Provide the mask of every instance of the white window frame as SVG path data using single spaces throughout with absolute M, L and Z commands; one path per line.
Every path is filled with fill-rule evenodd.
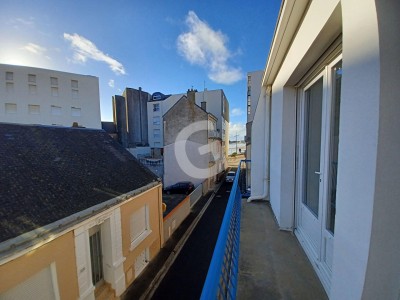
M 134 250 L 137 246 L 147 238 L 152 232 L 150 228 L 149 215 L 149 206 L 146 204 L 132 214 L 130 218 L 130 236 L 131 240 L 130 251 Z M 143 213 L 144 215 L 144 230 L 142 231 L 137 235 L 133 235 L 135 231 L 134 227 L 135 223 L 134 220 L 137 218 L 141 218 Z

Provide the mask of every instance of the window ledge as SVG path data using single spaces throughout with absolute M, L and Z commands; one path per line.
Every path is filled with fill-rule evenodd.
M 146 230 L 142 232 L 136 239 L 132 241 L 130 247 L 130 251 L 132 251 L 142 242 L 152 233 L 152 230 Z

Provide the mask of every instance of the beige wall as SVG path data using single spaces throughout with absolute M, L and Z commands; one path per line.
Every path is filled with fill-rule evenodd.
M 31 251 L 26 254 L 0 266 L 0 294 L 25 281 L 51 264 L 55 262 L 57 273 L 58 287 L 61 299 L 78 299 L 78 290 L 76 270 L 76 264 L 73 232 L 71 231 L 44 245 L 36 249 Z
M 149 248 L 150 256 L 150 260 L 152 260 L 160 250 L 163 243 L 162 228 L 162 215 L 161 198 L 162 194 L 161 185 L 160 185 L 140 195 L 120 207 L 121 211 L 122 243 L 123 251 L 123 255 L 126 259 L 124 263 L 124 269 L 126 281 L 126 286 L 129 286 L 135 278 L 134 267 L 135 260 L 144 249 Z M 131 239 L 130 241 L 130 218 L 137 210 L 147 204 L 149 208 L 149 214 L 151 234 L 145 238 L 146 239 L 130 252 Z
M 190 197 L 186 197 L 183 201 L 170 212 L 164 219 L 164 227 L 163 225 L 164 236 L 165 240 L 168 240 L 173 233 L 186 218 L 189 215 L 190 211 Z

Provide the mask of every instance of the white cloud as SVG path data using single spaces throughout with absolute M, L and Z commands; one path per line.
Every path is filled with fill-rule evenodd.
M 242 123 L 229 123 L 229 139 L 232 140 L 236 140 L 236 134 L 237 136 L 238 141 L 240 140 L 244 140 L 244 136 L 246 135 L 246 125 Z
M 239 108 L 233 108 L 231 111 L 230 116 L 235 117 L 235 116 L 239 116 L 243 115 L 243 110 Z
M 179 53 L 188 61 L 192 64 L 202 66 L 208 70 L 208 77 L 216 83 L 227 84 L 232 84 L 242 79 L 243 75 L 241 69 L 231 66 L 228 61 L 232 56 L 232 54 L 227 47 L 228 37 L 220 31 L 215 31 L 206 23 L 199 19 L 197 15 L 192 11 L 189 12 L 186 18 L 186 23 L 190 31 L 180 34 L 177 39 L 177 45 Z
M 32 43 L 28 43 L 28 44 L 21 48 L 35 54 L 40 55 L 44 54 L 47 50 L 47 49 L 36 44 Z
M 74 60 L 77 62 L 85 63 L 88 59 L 92 59 L 96 61 L 104 62 L 109 65 L 110 68 L 115 74 L 122 75 L 126 74 L 124 67 L 121 63 L 99 50 L 95 44 L 89 40 L 75 33 L 73 34 L 64 33 L 64 39 L 70 42 L 71 46 L 74 51 Z
M 108 83 L 108 85 L 112 88 L 114 88 L 115 87 L 115 83 L 113 79 L 110 79 Z

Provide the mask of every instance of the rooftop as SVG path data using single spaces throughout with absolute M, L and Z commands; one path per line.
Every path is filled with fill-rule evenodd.
M 0 228 L 0 243 L 62 219 L 116 197 L 143 187 L 151 183 L 157 182 L 157 176 L 139 163 L 133 156 L 114 140 L 103 130 L 46 126 L 23 125 L 0 123 Z

